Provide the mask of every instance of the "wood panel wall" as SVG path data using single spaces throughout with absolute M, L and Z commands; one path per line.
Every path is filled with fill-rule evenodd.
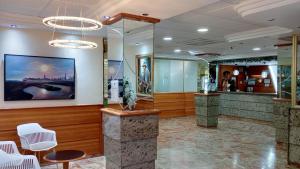
M 100 111 L 101 105 L 89 105 L 87 106 L 70 106 L 62 107 L 40 108 L 14 109 L 0 109 L 0 141 L 8 140 L 16 142 L 19 147 L 20 145 L 19 137 L 17 135 L 16 126 L 20 124 L 36 122 L 40 124 L 45 128 L 55 130 L 57 134 L 58 145 L 56 149 L 58 150 L 63 149 L 76 149 L 85 151 L 89 155 L 98 155 L 103 154 L 102 122 L 102 115 Z
M 180 116 L 193 115 L 195 114 L 194 95 L 194 93 L 155 93 L 154 96 L 154 108 L 157 109 L 161 110 L 161 112 L 160 117 L 163 118 L 176 117 Z

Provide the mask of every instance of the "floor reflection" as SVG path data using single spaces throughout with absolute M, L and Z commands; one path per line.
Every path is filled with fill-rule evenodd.
M 191 116 L 189 117 L 185 117 L 169 119 L 164 119 L 160 121 L 160 134 L 158 140 L 158 157 L 156 167 L 158 169 L 293 169 L 296 167 L 287 166 L 286 160 L 287 156 L 286 151 L 282 148 L 275 146 L 275 129 L 268 123 L 251 120 L 240 119 L 236 118 L 220 117 L 218 129 L 208 129 L 197 127 L 195 124 L 195 118 Z M 95 157 L 73 163 L 71 169 L 105 169 L 104 161 L 105 161 L 104 157 Z M 53 169 L 57 166 L 46 166 L 42 169 Z

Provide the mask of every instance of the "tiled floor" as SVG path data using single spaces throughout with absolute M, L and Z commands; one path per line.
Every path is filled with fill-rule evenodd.
M 217 129 L 208 129 L 197 127 L 195 124 L 195 118 L 190 116 L 191 117 L 185 117 L 160 120 L 160 134 L 158 140 L 158 157 L 156 165 L 157 169 L 291 169 L 295 167 L 288 167 L 286 163 L 286 151 L 279 147 L 276 148 L 274 137 L 275 131 L 268 123 L 260 122 L 257 121 L 223 117 L 219 119 L 219 125 Z M 96 157 L 72 163 L 72 169 L 105 169 L 104 157 Z M 57 166 L 47 166 L 42 169 L 55 169 Z

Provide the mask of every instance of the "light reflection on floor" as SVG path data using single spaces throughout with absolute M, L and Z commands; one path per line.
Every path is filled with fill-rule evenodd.
M 159 169 L 292 169 L 296 167 L 287 166 L 286 160 L 287 155 L 285 150 L 275 145 L 275 138 L 274 140 L 275 130 L 268 123 L 251 120 L 223 117 L 219 121 L 219 125 L 217 129 L 208 129 L 197 127 L 195 124 L 195 118 L 191 116 L 185 117 L 160 120 L 160 134 L 158 140 L 158 158 L 156 162 L 156 168 Z M 105 169 L 105 161 L 104 157 L 97 157 L 95 158 L 91 158 L 72 163 L 72 169 Z M 56 165 L 52 166 L 43 167 L 43 169 L 55 169 Z

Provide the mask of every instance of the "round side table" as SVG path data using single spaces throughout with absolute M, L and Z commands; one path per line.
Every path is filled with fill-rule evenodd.
M 63 163 L 63 169 L 69 169 L 69 162 L 82 159 L 86 156 L 86 153 L 82 151 L 78 150 L 62 150 L 60 151 L 52 152 L 48 154 L 46 154 L 43 158 L 45 161 L 55 163 Z

